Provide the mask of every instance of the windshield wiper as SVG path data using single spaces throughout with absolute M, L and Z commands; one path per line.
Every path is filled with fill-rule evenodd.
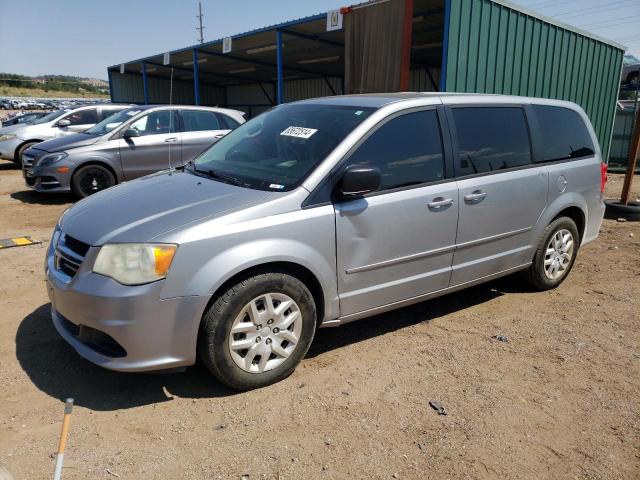
M 246 187 L 248 185 L 235 177 L 215 171 L 211 169 L 203 170 L 198 169 L 194 167 L 193 171 L 197 173 L 206 175 L 212 178 L 220 180 L 226 183 L 231 184 L 237 186 L 242 186 Z

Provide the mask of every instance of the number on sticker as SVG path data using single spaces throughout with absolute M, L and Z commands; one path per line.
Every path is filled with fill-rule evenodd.
M 317 129 L 293 126 L 290 126 L 284 130 L 281 135 L 294 137 L 306 139 L 310 138 L 313 134 L 317 132 Z

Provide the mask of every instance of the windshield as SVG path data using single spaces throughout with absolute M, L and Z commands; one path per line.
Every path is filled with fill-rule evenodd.
M 276 191 L 282 191 L 294 188 L 352 131 L 376 109 L 350 106 L 302 104 L 292 104 L 278 107 L 251 120 L 230 133 L 215 144 L 196 159 L 194 170 L 218 178 L 229 179 L 252 188 Z
M 49 122 L 56 119 L 57 118 L 70 111 L 71 110 L 59 110 L 52 112 L 36 120 L 33 124 L 41 124 Z
M 82 133 L 97 135 L 103 135 L 110 132 L 117 127 L 142 111 L 138 108 L 136 109 L 128 109 L 120 111 L 108 117 Z

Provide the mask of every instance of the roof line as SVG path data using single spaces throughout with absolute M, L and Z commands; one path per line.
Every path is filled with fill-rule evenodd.
M 229 36 L 233 39 L 237 39 L 269 31 L 318 20 L 322 19 L 326 17 L 327 12 L 326 12 L 306 17 L 264 27 L 252 30 L 235 35 Z M 179 49 L 169 51 L 170 54 L 176 54 L 195 49 L 199 49 L 223 43 L 223 37 L 212 41 L 193 45 Z M 144 62 L 162 55 L 168 52 L 161 52 L 153 55 L 134 60 L 123 62 L 124 64 Z M 107 69 L 118 68 L 120 64 L 108 66 Z
M 627 47 L 614 41 L 569 24 L 563 22 L 523 6 L 515 4 L 508 0 L 490 0 L 493 2 L 529 16 L 539 19 L 545 22 L 575 33 L 598 41 L 612 46 L 624 51 L 626 51 Z

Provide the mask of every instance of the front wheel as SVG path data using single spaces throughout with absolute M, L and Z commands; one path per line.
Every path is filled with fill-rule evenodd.
M 557 287 L 566 278 L 574 264 L 579 246 L 579 233 L 575 223 L 570 217 L 559 217 L 546 227 L 534 256 L 533 262 L 523 275 L 530 285 L 539 290 L 547 290 Z
M 77 198 L 84 198 L 92 194 L 115 185 L 116 181 L 113 173 L 103 166 L 97 165 L 90 165 L 79 168 L 74 174 L 71 181 L 72 191 Z
M 314 335 L 316 324 L 316 309 L 314 299 L 307 287 L 298 279 L 285 273 L 272 272 L 253 276 L 234 285 L 216 299 L 203 317 L 198 338 L 198 353 L 204 364 L 221 382 L 235 389 L 248 390 L 262 387 L 277 382 L 289 376 L 308 351 Z

